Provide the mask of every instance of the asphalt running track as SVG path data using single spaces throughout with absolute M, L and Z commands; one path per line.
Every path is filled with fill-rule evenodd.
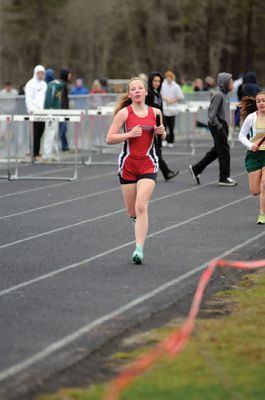
M 249 195 L 246 174 L 244 170 L 244 149 L 238 143 L 232 151 L 232 175 L 240 184 L 234 188 L 218 187 L 217 182 L 217 164 L 212 164 L 203 174 L 200 186 L 195 185 L 187 168 L 188 164 L 195 159 L 190 156 L 175 156 L 173 148 L 165 158 L 171 167 L 181 171 L 178 177 L 166 184 L 160 175 L 149 207 L 150 221 L 149 234 L 146 244 L 144 265 L 134 266 L 130 260 L 134 241 L 133 225 L 126 215 L 114 166 L 92 166 L 79 168 L 79 178 L 76 182 L 32 181 L 0 181 L 0 277 L 0 400 L 6 400 L 15 397 L 38 379 L 48 377 L 98 348 L 109 339 L 118 335 L 134 324 L 180 299 L 185 294 L 193 292 L 200 272 L 211 258 L 218 257 L 253 259 L 257 251 L 264 248 L 265 231 L 263 226 L 256 226 L 258 200 Z M 68 176 L 71 166 L 27 166 L 22 164 L 23 174 L 35 174 Z M 196 151 L 196 161 L 206 149 Z M 99 156 L 103 159 L 110 156 Z

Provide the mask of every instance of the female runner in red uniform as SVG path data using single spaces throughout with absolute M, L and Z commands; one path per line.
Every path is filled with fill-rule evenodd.
M 107 144 L 116 144 L 124 142 L 123 148 L 119 156 L 119 166 L 118 171 L 125 204 L 129 217 L 136 219 L 135 222 L 135 228 L 136 248 L 132 256 L 132 261 L 136 264 L 142 263 L 143 259 L 143 250 L 148 228 L 148 203 L 154 189 L 158 168 L 158 161 L 153 143 L 154 138 L 154 134 L 161 135 L 163 140 L 166 136 L 164 125 L 156 126 L 156 116 L 160 115 L 160 121 L 162 121 L 162 115 L 160 110 L 145 105 L 145 98 L 148 92 L 146 82 L 140 78 L 136 77 L 131 79 L 128 84 L 128 93 L 120 101 L 115 111 L 115 115 L 106 139 Z M 121 131 L 124 126 L 124 132 Z

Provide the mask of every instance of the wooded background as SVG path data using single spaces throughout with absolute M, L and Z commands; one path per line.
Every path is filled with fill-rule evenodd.
M 167 69 L 171 69 L 176 73 L 177 79 L 184 77 L 191 79 L 208 75 L 215 77 L 219 71 L 231 72 L 235 78 L 240 74 L 250 70 L 256 70 L 259 85 L 265 85 L 265 36 L 264 32 L 265 20 L 265 1 L 259 0 L 0 0 L 0 83 L 11 81 L 17 86 L 25 82 L 31 77 L 33 67 L 38 64 L 53 68 L 58 71 L 61 67 L 69 66 L 75 75 L 83 77 L 89 85 L 95 77 L 126 78 L 141 72 L 148 73 L 151 69 L 163 72 Z

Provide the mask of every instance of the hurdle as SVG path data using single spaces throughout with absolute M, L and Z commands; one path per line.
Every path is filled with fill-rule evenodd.
M 103 106 L 96 109 L 87 110 L 87 117 L 89 120 L 89 117 L 93 117 L 93 116 L 99 120 L 102 118 L 109 116 L 113 116 L 114 111 L 114 107 Z M 94 150 L 93 152 L 93 147 L 91 144 L 88 150 L 88 158 L 84 163 L 85 166 L 98 166 L 103 165 L 110 166 L 117 165 L 117 161 L 113 162 L 114 161 L 94 161 L 93 158 Z M 99 137 L 99 143 L 96 147 L 98 148 L 98 154 L 105 154 L 104 149 L 106 148 L 110 149 L 110 146 L 102 144 L 102 137 Z M 112 146 L 113 150 L 114 149 L 118 147 Z M 103 131 L 106 131 L 107 134 L 107 128 Z M 110 154 L 113 154 L 113 151 L 111 151 Z M 103 132 L 99 132 L 100 135 Z M 104 139 L 105 141 L 105 136 Z
M 50 118 L 49 121 L 51 121 L 53 117 L 59 117 L 80 116 L 80 124 L 81 130 L 80 128 L 81 133 L 80 146 L 81 151 L 80 156 L 81 156 L 81 160 L 80 162 L 77 158 L 77 164 L 80 165 L 84 165 L 85 162 L 84 157 L 83 151 L 84 145 L 84 127 L 83 127 L 85 119 L 86 114 L 85 110 L 81 109 L 73 109 L 69 110 L 61 109 L 42 109 L 44 110 L 39 110 L 33 113 L 34 116 L 46 116 Z M 64 160 L 58 160 L 60 161 L 45 162 L 45 165 L 74 165 L 76 161 Z M 79 150 L 77 146 L 77 153 L 78 151 Z M 68 122 L 70 120 L 64 120 Z M 31 133 L 31 137 L 32 139 L 32 135 Z M 33 159 L 32 162 L 34 163 Z M 61 122 L 63 121 L 58 121 Z
M 11 115 L 0 115 L 0 122 L 6 122 L 7 141 L 7 157 L 6 159 L 2 159 L 0 160 L 0 164 L 8 165 L 7 166 L 7 173 L 6 175 L 2 175 L 1 174 L 0 179 L 10 179 L 10 154 L 11 128 L 10 129 L 11 123 Z
M 196 126 L 197 114 L 199 107 L 185 103 L 179 103 L 175 107 L 171 107 L 167 110 L 173 111 L 174 111 L 176 116 L 180 115 L 185 116 L 185 130 L 187 145 L 187 149 L 191 149 L 186 151 L 176 151 L 168 152 L 163 149 L 163 154 L 168 155 L 181 155 L 194 156 L 195 154 L 196 140 L 195 136 L 196 130 Z M 164 112 L 168 108 L 164 107 Z M 190 122 L 192 126 L 190 130 L 190 128 Z
M 53 180 L 57 181 L 61 180 L 72 181 L 76 180 L 78 175 L 78 162 L 77 158 L 78 148 L 78 130 L 81 120 L 81 112 L 78 116 L 75 109 L 75 115 L 62 115 L 67 110 L 58 111 L 60 110 L 42 110 L 44 115 L 14 115 L 13 120 L 14 124 L 22 122 L 69 122 L 74 123 L 74 136 L 75 146 L 73 168 L 73 176 L 67 177 L 56 176 L 24 175 L 19 174 L 18 147 L 18 135 L 15 135 L 15 173 L 9 176 L 9 180 Z M 33 130 L 31 127 L 30 134 L 30 142 L 33 143 Z M 38 165 L 46 165 L 50 164 L 45 162 L 43 163 L 38 163 Z M 58 115 L 54 115 L 56 111 Z M 34 162 L 31 163 L 35 164 Z

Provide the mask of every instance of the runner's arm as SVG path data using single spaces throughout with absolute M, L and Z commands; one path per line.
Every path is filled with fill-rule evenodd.
M 161 110 L 158 109 L 153 107 L 153 111 L 156 117 L 158 114 L 160 117 L 160 122 L 161 120 L 160 126 L 155 128 L 155 134 L 159 135 L 163 141 L 164 140 L 165 140 L 167 136 L 167 133 L 163 124 L 163 119 L 162 115 Z
M 136 137 L 141 136 L 142 132 L 142 128 L 138 125 L 128 132 L 122 132 L 122 128 L 126 121 L 128 116 L 128 112 L 126 108 L 123 108 L 116 114 L 111 125 L 106 137 L 106 143 L 110 145 L 114 144 L 118 144 L 124 142 L 129 139 L 133 137 Z
M 250 150 L 252 149 L 253 144 L 247 137 L 247 136 L 249 133 L 252 125 L 252 121 L 253 119 L 251 114 L 247 116 L 241 128 L 238 138 L 241 143 Z

